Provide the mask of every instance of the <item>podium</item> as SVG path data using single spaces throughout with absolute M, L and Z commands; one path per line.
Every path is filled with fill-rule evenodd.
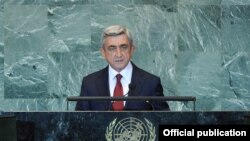
M 5 115 L 0 115 L 0 140 L 3 141 L 17 141 L 17 137 L 16 124 L 16 118 L 15 116 Z
M 18 120 L 17 115 L 0 115 L 0 141 L 35 141 L 35 123 L 31 121 L 22 121 Z M 14 114 L 13 112 L 12 114 Z
M 93 96 L 89 97 L 85 96 L 70 96 L 66 98 L 67 102 L 67 110 L 68 112 L 69 102 L 72 101 L 76 101 L 74 102 L 81 101 L 143 101 L 147 102 L 158 101 L 183 101 L 181 102 L 192 101 L 193 103 L 193 111 L 195 111 L 195 107 L 196 97 L 192 96 L 137 96 L 119 97 L 109 97 Z
M 6 120 L 6 118 L 0 118 L 0 122 L 5 120 L 4 125 L 0 123 L 1 130 L 0 133 L 2 136 L 3 134 L 2 130 L 6 131 L 14 131 L 13 128 L 8 128 L 15 125 L 9 123 L 15 123 L 15 120 L 21 122 L 21 126 L 17 121 L 17 130 L 19 127 L 19 132 L 17 132 L 17 141 L 32 141 L 38 140 L 44 141 L 48 140 L 69 141 L 76 141 L 80 140 L 93 141 L 105 140 L 105 136 L 107 132 L 111 133 L 111 130 L 116 131 L 113 127 L 116 125 L 125 125 L 122 127 L 129 127 L 130 123 L 136 123 L 134 125 L 142 125 L 137 123 L 142 123 L 148 127 L 154 127 L 157 141 L 162 131 L 155 129 L 161 125 L 165 125 L 170 127 L 176 125 L 176 129 L 181 129 L 180 126 L 187 128 L 186 124 L 199 127 L 197 130 L 203 129 L 202 125 L 212 125 L 216 126 L 223 131 L 223 125 L 232 125 L 232 129 L 234 129 L 235 125 L 246 125 L 249 129 L 250 124 L 248 120 L 250 113 L 250 111 L 217 111 L 213 112 L 209 111 L 183 112 L 166 112 L 162 111 L 158 112 L 150 112 L 146 111 L 142 112 L 133 112 L 129 111 L 119 112 L 108 112 L 104 111 L 96 112 L 87 111 L 83 112 L 57 112 L 50 112 L 46 111 L 44 112 L 12 112 L 13 116 Z M 12 134 L 14 138 L 10 138 L 8 139 L 1 136 L 0 141 L 15 141 L 15 134 Z M 31 136 L 34 139 L 30 139 Z M 139 120 L 142 122 L 137 122 Z

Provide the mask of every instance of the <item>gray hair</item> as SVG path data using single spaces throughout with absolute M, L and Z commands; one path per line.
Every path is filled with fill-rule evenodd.
M 132 35 L 128 29 L 124 26 L 118 25 L 114 25 L 110 26 L 104 29 L 103 33 L 102 34 L 102 47 L 104 47 L 105 39 L 108 37 L 112 36 L 116 36 L 124 34 L 127 36 L 130 44 L 133 45 L 133 40 Z

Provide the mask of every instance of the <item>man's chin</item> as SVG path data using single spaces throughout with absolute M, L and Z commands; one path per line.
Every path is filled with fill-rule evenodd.
M 123 65 L 116 65 L 115 67 L 118 72 L 119 70 L 119 72 L 125 68 L 125 66 Z
M 116 67 L 121 68 L 125 66 L 125 63 L 123 62 L 116 62 L 115 65 Z

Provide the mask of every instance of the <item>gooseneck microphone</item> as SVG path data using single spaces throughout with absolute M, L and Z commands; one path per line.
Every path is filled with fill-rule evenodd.
M 155 109 L 152 102 L 147 100 L 146 102 L 145 100 L 146 103 L 150 105 L 152 111 L 156 110 Z
M 136 85 L 131 83 L 129 85 L 129 90 L 127 94 L 130 96 L 134 94 L 134 89 L 135 91 Z
M 133 93 L 136 87 L 136 85 L 130 83 L 128 86 L 129 87 L 129 91 L 125 94 L 122 96 L 124 97 L 133 95 Z M 108 111 L 112 110 L 112 106 L 114 102 L 117 102 L 115 101 L 111 101 L 108 108 Z
M 129 90 L 128 94 L 129 96 L 133 96 L 134 95 L 134 91 L 136 87 L 136 85 L 135 84 L 131 84 L 130 82 L 129 86 Z M 153 110 L 154 111 L 155 110 L 152 102 L 147 100 L 146 102 L 145 100 L 146 103 L 150 105 L 152 111 Z

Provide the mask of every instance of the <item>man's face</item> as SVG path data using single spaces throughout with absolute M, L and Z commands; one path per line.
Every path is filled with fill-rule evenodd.
M 104 45 L 101 49 L 102 56 L 104 57 L 114 70 L 118 71 L 119 72 L 123 70 L 126 66 L 130 60 L 135 49 L 134 49 L 133 45 L 130 44 L 128 39 L 126 35 L 124 34 L 123 34 L 116 36 L 112 36 L 106 37 L 104 44 Z

